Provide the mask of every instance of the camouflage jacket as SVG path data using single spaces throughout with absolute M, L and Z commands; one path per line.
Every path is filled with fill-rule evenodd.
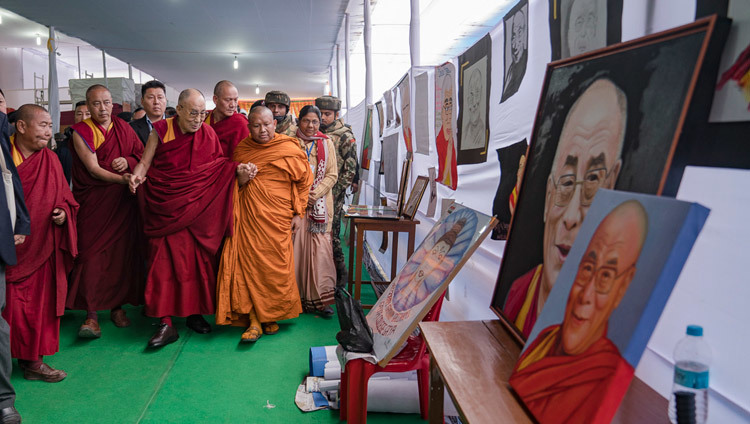
M 297 126 L 294 122 L 294 116 L 287 114 L 284 120 L 277 124 L 275 132 L 281 134 L 286 135 L 292 137 L 296 137 Z
M 338 179 L 336 184 L 332 190 L 335 199 L 344 192 L 351 184 L 357 169 L 357 147 L 355 138 L 349 125 L 344 124 L 342 119 L 336 119 L 324 133 L 332 140 L 336 148 L 337 161 L 338 167 Z

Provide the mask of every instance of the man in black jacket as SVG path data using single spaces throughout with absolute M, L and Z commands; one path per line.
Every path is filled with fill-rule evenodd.
M 12 174 L 16 209 L 15 226 L 11 223 L 11 218 L 7 204 L 4 184 L 0 184 L 0 310 L 4 310 L 6 299 L 5 274 L 5 265 L 16 265 L 16 251 L 15 246 L 24 242 L 26 235 L 30 235 L 30 217 L 24 201 L 23 192 L 18 174 L 10 153 L 9 126 L 6 114 L 0 111 L 0 144 L 7 168 Z M 10 349 L 9 325 L 0 314 L 0 423 L 21 423 L 20 415 L 14 406 L 15 398 L 15 392 L 10 381 L 12 370 L 12 363 Z
M 143 118 L 130 122 L 131 127 L 133 128 L 141 141 L 145 145 L 153 128 L 153 124 L 164 118 L 167 103 L 166 94 L 166 90 L 164 84 L 156 80 L 152 80 L 142 85 L 141 90 L 141 104 L 146 112 L 146 114 Z

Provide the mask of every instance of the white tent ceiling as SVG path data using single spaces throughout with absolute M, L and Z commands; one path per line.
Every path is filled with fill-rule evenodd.
M 33 22 L 26 21 L 7 14 L 0 26 L 0 47 L 24 47 L 42 49 L 36 45 L 36 34 L 41 35 L 44 44 L 48 33 L 42 25 L 55 26 L 56 30 L 69 36 L 60 39 L 60 50 L 68 59 L 75 56 L 75 46 L 82 40 L 156 77 L 177 90 L 194 87 L 208 94 L 218 80 L 229 79 L 237 85 L 243 98 L 254 98 L 256 85 L 260 86 L 261 94 L 274 89 L 286 90 L 292 97 L 314 97 L 321 94 L 328 79 L 328 66 L 349 0 L 295 0 L 271 1 L 223 0 L 219 2 L 200 2 L 195 0 L 129 1 L 125 2 L 73 0 L 62 2 L 54 0 L 3 0 L 2 7 Z M 82 60 L 101 62 L 101 52 L 81 47 Z M 239 70 L 232 69 L 235 54 L 239 62 Z

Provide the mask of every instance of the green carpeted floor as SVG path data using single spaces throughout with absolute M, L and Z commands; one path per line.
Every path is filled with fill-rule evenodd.
M 296 319 L 282 322 L 280 332 L 272 336 L 263 336 L 256 344 L 242 345 L 238 343 L 242 329 L 235 327 L 215 327 L 213 332 L 205 335 L 197 334 L 185 327 L 183 318 L 173 321 L 180 334 L 179 341 L 158 350 L 146 350 L 146 343 L 154 331 L 156 320 L 142 316 L 140 308 L 125 308 L 134 325 L 124 329 L 117 328 L 110 322 L 108 312 L 100 312 L 102 338 L 93 340 L 78 340 L 76 333 L 86 314 L 80 311 L 70 311 L 62 318 L 60 350 L 56 355 L 44 358 L 51 366 L 68 371 L 68 377 L 59 384 L 25 380 L 15 361 L 12 381 L 17 393 L 16 406 L 26 423 L 329 423 L 338 422 L 338 411 L 301 412 L 294 403 L 295 390 L 308 372 L 308 347 L 336 344 L 335 335 L 339 328 L 337 317 L 327 318 L 305 314 Z M 369 423 L 403 423 L 422 422 L 418 414 L 369 414 Z M 374 296 L 369 288 L 362 293 L 364 303 L 373 303 Z M 267 403 L 274 404 L 276 408 L 266 408 Z

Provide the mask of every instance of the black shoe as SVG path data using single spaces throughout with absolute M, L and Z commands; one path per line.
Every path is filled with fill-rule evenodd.
M 173 327 L 166 324 L 162 323 L 157 331 L 148 342 L 148 347 L 152 348 L 156 348 L 161 347 L 174 342 L 179 339 L 179 333 Z
M 197 333 L 204 334 L 208 333 L 212 331 L 212 329 L 208 322 L 204 319 L 202 315 L 196 314 L 187 317 L 186 322 L 186 326 L 191 329 Z
M 19 413 L 15 407 L 12 406 L 0 409 L 0 424 L 19 424 L 22 422 L 21 417 Z

